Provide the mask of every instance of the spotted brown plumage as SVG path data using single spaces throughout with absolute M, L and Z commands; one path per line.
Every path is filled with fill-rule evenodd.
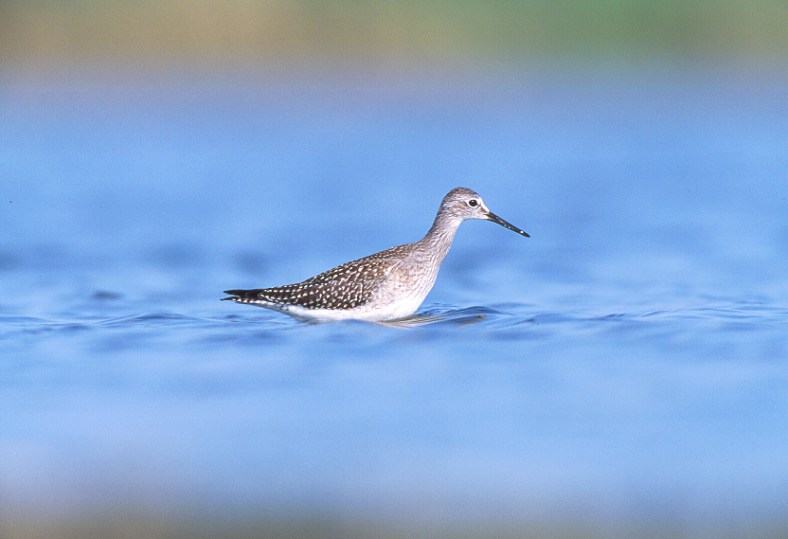
M 224 292 L 234 297 L 225 298 L 240 303 L 270 303 L 274 305 L 298 305 L 308 309 L 348 310 L 363 306 L 371 300 L 373 292 L 393 267 L 393 262 L 407 253 L 407 245 L 392 248 L 367 257 L 349 262 L 326 271 L 302 282 L 264 289 L 240 290 L 228 290 Z
M 434 222 L 427 234 L 420 241 L 391 248 L 369 256 L 343 264 L 299 283 L 261 289 L 240 289 L 224 291 L 231 296 L 222 299 L 268 308 L 305 320 L 319 320 L 357 319 L 373 321 L 383 321 L 406 317 L 416 311 L 434 284 L 439 268 L 451 245 L 457 229 L 465 219 L 482 219 L 492 221 L 525 237 L 529 237 L 527 233 L 515 227 L 490 211 L 476 192 L 466 188 L 455 188 L 444 197 Z

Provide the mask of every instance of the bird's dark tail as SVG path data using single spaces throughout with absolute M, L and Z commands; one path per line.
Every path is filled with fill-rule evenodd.
M 258 290 L 250 290 L 238 289 L 236 290 L 225 290 L 224 293 L 230 295 L 227 297 L 221 298 L 222 301 L 247 301 L 256 298 Z

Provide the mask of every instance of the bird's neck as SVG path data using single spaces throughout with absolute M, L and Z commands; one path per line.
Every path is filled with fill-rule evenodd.
M 419 243 L 429 250 L 432 255 L 436 257 L 438 262 L 443 261 L 451 246 L 458 228 L 462 220 L 448 215 L 439 213 L 432 226 L 424 237 Z

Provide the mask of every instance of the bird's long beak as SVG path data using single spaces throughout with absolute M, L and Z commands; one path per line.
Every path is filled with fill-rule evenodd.
M 511 224 L 495 214 L 491 212 L 487 212 L 487 220 L 491 221 L 517 233 L 527 238 L 531 237 L 529 234 Z

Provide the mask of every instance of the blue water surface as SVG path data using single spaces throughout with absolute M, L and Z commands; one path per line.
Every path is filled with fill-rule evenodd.
M 438 74 L 161 73 L 117 74 L 98 72 L 13 76 L 0 79 L 0 518 L 8 531 L 19 514 L 53 519 L 133 509 L 163 519 L 311 518 L 385 526 L 393 535 L 429 530 L 553 529 L 568 522 L 585 534 L 665 532 L 677 536 L 781 536 L 788 527 L 785 497 L 788 486 L 786 362 L 788 358 L 788 122 L 782 77 L 741 70 L 586 71 L 553 69 L 506 72 L 492 69 Z M 396 327 L 359 322 L 305 324 L 266 310 L 220 302 L 223 289 L 261 287 L 299 281 L 339 263 L 422 237 L 446 191 L 459 184 L 479 191 L 493 211 L 532 234 L 530 240 L 478 220 L 463 225 L 432 292 L 420 310 L 423 323 Z

